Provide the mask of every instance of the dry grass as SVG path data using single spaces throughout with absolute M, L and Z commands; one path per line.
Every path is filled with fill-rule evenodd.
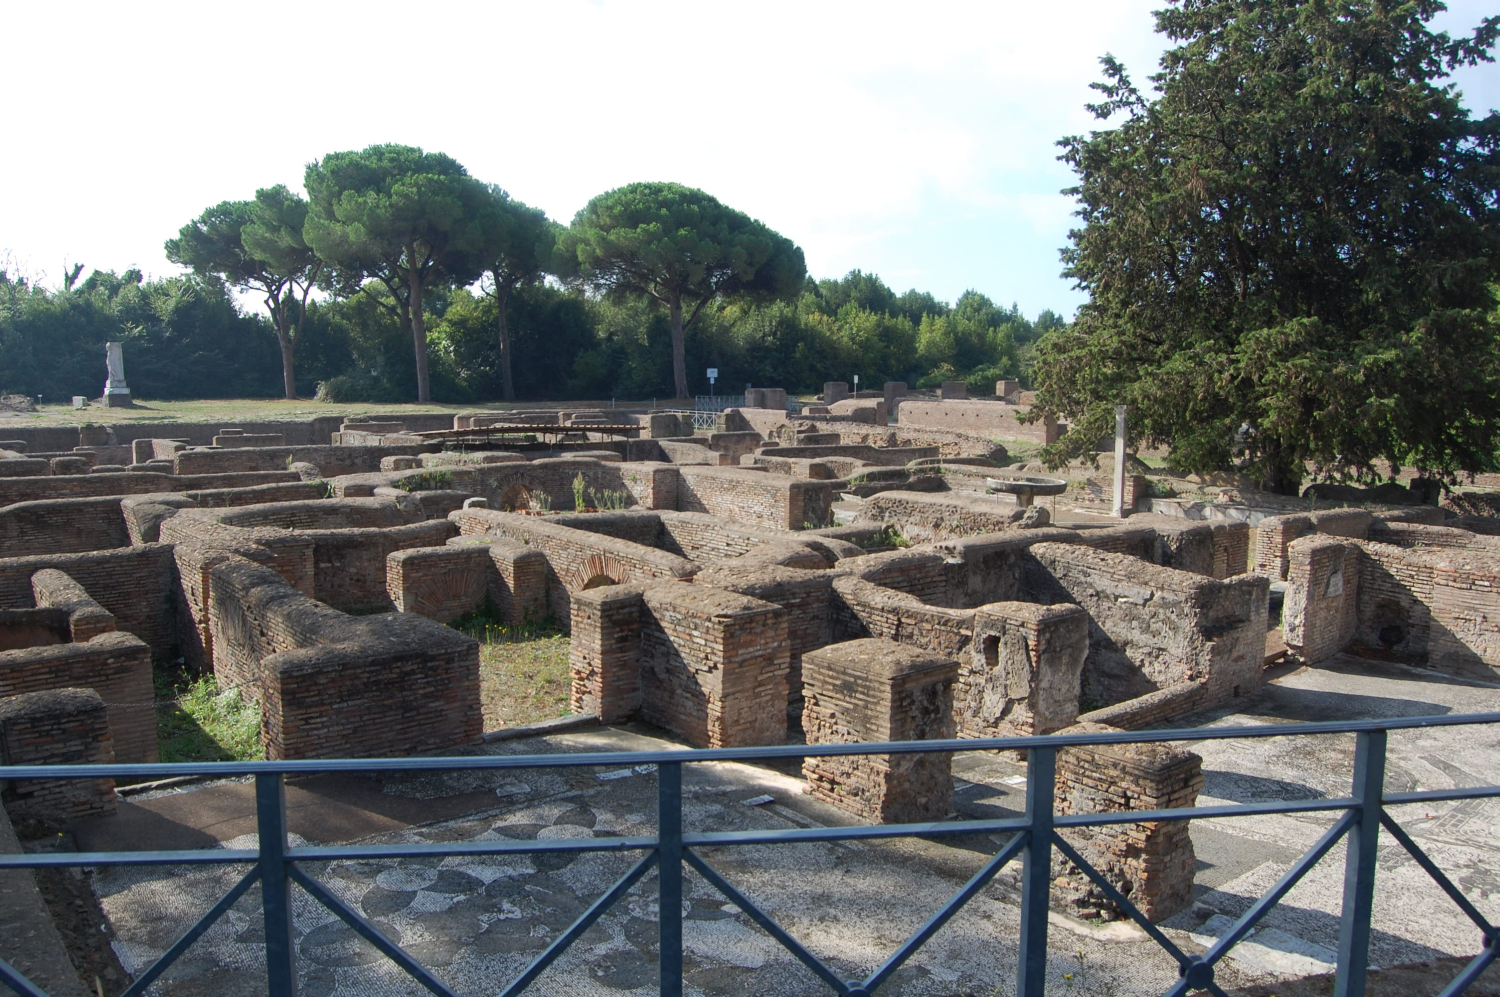
M 528 725 L 567 714 L 570 681 L 568 663 L 570 640 L 552 621 L 520 627 L 510 627 L 499 621 L 493 606 L 487 607 L 453 622 L 454 627 L 480 641 L 480 691 L 485 731 Z

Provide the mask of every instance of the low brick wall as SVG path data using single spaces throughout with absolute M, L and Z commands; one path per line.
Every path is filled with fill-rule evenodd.
M 1019 406 L 999 401 L 975 400 L 951 400 L 929 401 L 908 398 L 898 408 L 898 424 L 903 427 L 933 427 L 962 430 L 996 438 L 1051 445 L 1061 437 L 1056 420 L 1048 419 L 1035 423 L 1021 423 L 1018 418 L 1029 412 L 1029 406 Z
M 382 457 L 399 455 L 412 456 L 441 449 L 437 442 L 405 445 L 355 446 L 311 445 L 305 446 L 262 446 L 215 450 L 181 450 L 172 455 L 174 472 L 178 476 L 212 473 L 280 471 L 299 461 L 315 465 L 324 477 L 379 471 Z
M 177 577 L 172 545 L 157 543 L 96 552 L 40 555 L 0 560 L 0 608 L 30 608 L 33 604 L 33 576 L 44 569 L 57 569 L 78 583 L 94 600 L 115 617 L 117 627 L 144 640 L 156 653 L 168 653 L 177 643 Z
M 1125 744 L 1062 748 L 1057 759 L 1056 807 L 1058 814 L 1089 814 L 1193 807 L 1203 784 L 1201 756 L 1168 744 Z M 1190 906 L 1197 863 L 1187 820 L 1141 822 L 1090 828 L 1065 829 L 1059 832 L 1093 866 L 1153 922 L 1164 920 Z M 1077 871 L 1053 888 L 1083 916 L 1114 906 Z M 1091 723 L 1068 728 L 1067 733 L 1109 732 L 1115 729 Z
M 1374 518 L 1369 511 L 1358 509 L 1331 509 L 1322 512 L 1266 517 L 1257 524 L 1250 556 L 1250 570 L 1275 579 L 1286 579 L 1288 569 L 1287 547 L 1294 540 L 1314 533 L 1358 539 L 1366 538 Z
M 116 761 L 105 705 L 97 693 L 88 689 L 70 688 L 22 694 L 0 700 L 0 761 L 7 765 L 55 765 L 110 764 Z M 0 796 L 10 816 L 27 816 L 58 824 L 81 818 L 109 815 L 116 811 L 113 779 L 37 779 L 0 782 Z
M 106 705 L 118 761 L 129 763 L 144 763 L 158 760 L 150 647 L 136 637 L 124 632 L 105 632 L 83 643 L 62 643 L 0 652 L 0 697 L 68 688 L 87 688 L 96 691 Z
M 789 648 L 786 611 L 774 604 L 701 585 L 662 581 L 652 584 L 612 586 L 578 593 L 572 602 L 571 701 L 574 711 L 594 713 L 611 723 L 635 714 L 676 733 L 700 748 L 784 743 L 787 731 Z
M 490 587 L 489 576 L 493 566 L 488 548 L 471 546 L 445 546 L 407 549 L 390 553 L 386 559 L 386 583 L 388 595 L 397 611 L 417 614 L 446 623 L 482 605 Z
M 1314 535 L 1301 538 L 1288 545 L 1288 578 L 1282 613 L 1282 629 L 1288 650 L 1308 664 L 1315 664 L 1343 651 L 1353 637 L 1356 629 L 1362 553 L 1357 545 L 1329 537 Z
M 532 517 L 486 509 L 471 508 L 455 511 L 449 518 L 464 536 L 500 536 L 532 546 L 544 554 L 548 565 L 547 587 L 549 611 L 561 622 L 571 619 L 570 603 L 573 596 L 593 585 L 621 583 L 692 576 L 699 568 L 692 562 L 665 552 L 608 536 L 553 523 L 541 517 Z
M 31 579 L 33 598 L 38 608 L 57 608 L 67 613 L 69 639 L 75 643 L 83 643 L 102 633 L 116 630 L 116 618 L 89 595 L 83 587 L 63 572 L 53 569 L 42 569 L 34 574 Z
M 1034 507 L 1034 511 L 1018 507 L 1013 500 L 944 492 L 932 493 L 895 490 L 874 494 L 865 499 L 855 519 L 856 524 L 895 524 L 911 542 L 922 543 L 974 535 L 995 533 L 1018 528 L 1030 517 L 1045 524 L 1048 515 L 1044 507 Z
M 1358 545 L 1362 551 L 1356 644 L 1371 656 L 1417 661 L 1447 673 L 1493 681 L 1500 668 L 1500 571 L 1494 554 L 1456 550 L 1408 549 L 1361 540 Z
M 1090 614 L 1090 650 L 1082 675 L 1082 700 L 1101 706 L 1118 703 L 1184 681 L 1204 681 L 1222 699 L 1254 691 L 1261 683 L 1267 624 L 1268 581 L 1250 574 L 1223 581 L 1150 564 L 1133 557 L 1091 549 L 1080 544 L 1039 543 L 1029 551 L 1052 581 L 1031 596 L 1043 604 L 1073 602 Z
M 482 733 L 477 641 L 414 613 L 350 617 L 295 591 L 275 572 L 228 553 L 211 567 L 216 672 L 222 684 L 236 686 L 261 703 L 262 739 L 268 758 L 382 757 L 450 750 L 476 743 Z
M 0 507 L 0 558 L 24 556 L 35 554 L 82 552 L 123 547 L 130 543 L 118 498 L 111 497 L 54 499 L 22 502 Z
M 181 476 L 155 471 L 137 471 L 69 474 L 48 477 L 0 478 L 0 507 L 20 502 L 69 498 L 77 498 L 156 493 L 177 493 L 202 489 L 219 489 L 299 481 L 299 475 L 283 467 L 274 470 L 244 474 L 210 474 Z
M 872 638 L 833 644 L 803 656 L 806 703 L 803 720 L 808 745 L 951 739 L 954 735 L 953 688 L 958 672 L 958 663 L 947 657 L 906 645 Z M 802 766 L 810 794 L 875 823 L 901 823 L 943 820 L 952 810 L 951 752 L 932 752 L 919 754 L 807 757 Z
M 677 468 L 679 474 L 677 504 L 678 511 L 703 513 L 779 530 L 800 530 L 810 523 L 817 526 L 831 525 L 832 491 L 827 483 L 734 467 L 709 467 L 686 465 Z

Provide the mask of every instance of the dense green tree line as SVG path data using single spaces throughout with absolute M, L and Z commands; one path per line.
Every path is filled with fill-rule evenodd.
M 927 386 L 949 379 L 968 379 L 974 392 L 990 392 L 994 379 L 1028 370 L 1041 335 L 1064 326 L 1060 316 L 1047 311 L 1034 321 L 971 290 L 952 306 L 922 292 L 895 293 L 875 276 L 855 271 L 839 280 L 803 280 L 793 300 L 709 304 L 685 332 L 685 364 L 701 394 L 703 368 L 718 366 L 720 391 L 738 391 L 746 383 L 815 392 L 824 381 L 860 375 L 862 386 L 896 378 Z M 76 394 L 97 397 L 103 384 L 103 342 L 125 340 L 128 381 L 138 398 L 273 397 L 285 393 L 281 345 L 272 315 L 251 294 L 240 308 L 224 282 L 194 275 L 145 281 L 135 270 L 121 275 L 99 271 L 72 285 L 53 290 L 10 275 L 0 279 L 0 389 L 57 400 Z M 503 295 L 516 398 L 538 400 L 671 397 L 674 391 L 670 312 L 649 298 L 611 299 L 553 281 L 513 284 Z M 296 335 L 295 391 L 336 401 L 411 401 L 417 394 L 411 333 L 384 287 L 364 293 L 287 303 L 288 329 Z M 425 297 L 432 397 L 439 402 L 492 401 L 506 397 L 498 334 L 500 305 L 488 278 L 471 288 L 440 288 Z

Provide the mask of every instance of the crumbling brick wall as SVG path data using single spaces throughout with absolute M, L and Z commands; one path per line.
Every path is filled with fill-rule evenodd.
M 1313 535 L 1300 538 L 1287 546 L 1288 584 L 1282 611 L 1282 629 L 1288 649 L 1309 665 L 1320 662 L 1344 650 L 1355 634 L 1362 561 L 1360 546 L 1329 537 Z
M 236 686 L 261 703 L 262 739 L 268 758 L 374 757 L 448 750 L 476 743 L 482 733 L 477 641 L 433 621 L 410 613 L 349 617 L 294 590 L 276 573 L 234 554 L 225 554 L 211 567 L 215 671 L 223 685 Z
M 81 688 L 64 688 L 0 698 L 0 761 L 9 766 L 110 764 L 116 761 L 105 704 L 95 691 Z M 60 824 L 79 818 L 108 815 L 115 811 L 115 793 L 112 779 L 37 779 L 0 782 L 0 797 L 11 817 L 28 816 Z
M 0 507 L 0 559 L 37 554 L 82 552 L 123 547 L 130 543 L 118 499 L 113 497 L 63 498 L 23 502 Z
M 114 735 L 114 749 L 121 762 L 144 763 L 158 760 L 150 647 L 129 633 L 104 632 L 83 643 L 66 643 L 0 651 L 0 697 L 68 688 L 88 688 L 96 691 L 106 705 L 109 725 Z
M 1041 543 L 1032 546 L 1029 551 L 1051 579 L 1050 591 L 1043 589 L 1033 597 L 1043 603 L 1073 602 L 1090 615 L 1090 650 L 1082 676 L 1082 699 L 1097 706 L 1114 704 L 1185 681 L 1205 682 L 1224 698 L 1254 690 L 1261 681 L 1267 625 L 1268 581 L 1248 574 L 1224 581 L 1156 566 L 1128 556 L 1094 550 L 1080 544 Z
M 1256 525 L 1250 560 L 1250 570 L 1275 579 L 1285 579 L 1288 571 L 1287 547 L 1294 540 L 1313 533 L 1358 539 L 1365 539 L 1373 519 L 1372 513 L 1361 509 L 1331 509 L 1326 511 L 1264 518 Z
M 872 637 L 834 644 L 804 656 L 806 703 L 803 722 L 808 745 L 952 739 L 954 735 L 953 686 L 959 669 L 956 661 L 938 654 Z M 951 752 L 914 753 L 807 757 L 802 765 L 809 793 L 867 820 L 884 824 L 942 820 L 952 811 Z
M 996 737 L 1052 733 L 1075 722 L 1078 716 L 1080 676 L 1088 650 L 1088 617 L 1080 607 L 1069 604 L 1047 606 L 1018 602 L 999 602 L 980 607 L 974 614 L 974 642 L 970 652 L 959 657 L 959 671 L 954 693 L 955 718 L 959 737 Z
M 1491 680 L 1500 668 L 1500 575 L 1493 554 L 1447 549 L 1409 549 L 1361 540 L 1358 545 L 1362 551 L 1356 641 L 1363 653 L 1401 660 L 1415 660 L 1449 673 Z
M 158 653 L 167 653 L 177 644 L 176 571 L 172 545 L 159 543 L 102 551 L 0 559 L 0 608 L 30 608 L 33 604 L 32 577 L 43 569 L 58 569 L 82 586 L 103 608 L 115 616 L 117 628 L 139 637 Z
M 578 593 L 572 602 L 571 704 L 574 711 L 595 713 L 608 723 L 639 713 L 642 717 L 677 733 L 696 746 L 739 746 L 783 743 L 787 728 L 789 648 L 786 610 L 767 602 L 697 584 L 661 582 L 607 587 Z
M 933 493 L 893 490 L 871 495 L 862 503 L 855 523 L 887 523 L 897 526 L 909 540 L 920 543 L 1017 529 L 1029 516 L 1046 521 L 1047 511 L 1039 506 L 1034 513 L 1011 502 L 961 493 L 940 492 Z
M 531 546 L 543 553 L 548 565 L 547 589 L 550 612 L 561 622 L 571 619 L 570 603 L 573 595 L 606 578 L 613 584 L 660 578 L 690 577 L 698 571 L 698 565 L 663 551 L 550 522 L 540 517 L 530 517 L 488 509 L 471 508 L 455 511 L 449 517 L 463 536 L 502 536 Z
M 1063 748 L 1057 755 L 1056 811 L 1061 814 L 1111 813 L 1132 810 L 1176 809 L 1194 806 L 1203 784 L 1201 756 L 1168 744 L 1124 744 Z M 1152 921 L 1161 921 L 1190 905 L 1197 862 L 1187 821 L 1153 821 L 1089 828 L 1064 829 L 1059 832 L 1085 859 Z M 1083 916 L 1109 906 L 1103 895 L 1076 871 L 1054 887 Z M 1114 729 L 1096 724 L 1081 724 L 1067 729 L 1064 733 L 1104 733 Z

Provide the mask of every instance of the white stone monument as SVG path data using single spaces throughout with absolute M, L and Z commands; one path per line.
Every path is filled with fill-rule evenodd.
M 123 364 L 122 342 L 114 341 L 106 343 L 107 378 L 103 400 L 106 407 L 128 407 L 132 404 L 130 392 L 125 379 Z
M 1116 420 L 1115 445 L 1115 461 L 1113 487 L 1113 517 L 1118 518 L 1125 518 L 1132 510 L 1127 509 L 1125 503 L 1125 478 L 1127 426 L 1127 406 L 1117 404 L 1115 408 Z

